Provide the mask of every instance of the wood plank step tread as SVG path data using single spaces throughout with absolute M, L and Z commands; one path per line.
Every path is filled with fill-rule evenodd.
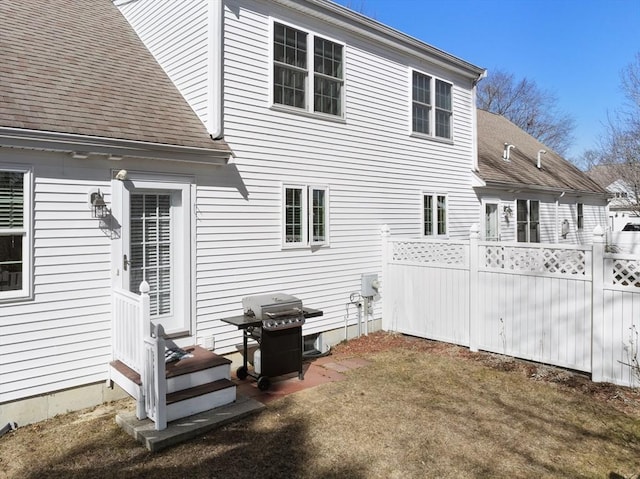
M 191 388 L 167 394 L 166 401 L 167 404 L 171 404 L 177 402 L 221 390 L 231 387 L 235 387 L 234 383 L 228 379 L 221 379 L 216 381 L 215 381 Z
M 196 345 L 182 348 L 188 353 L 194 356 L 169 363 L 166 366 L 166 377 L 169 378 L 207 369 L 231 364 L 231 360 L 216 354 L 206 349 Z
M 141 377 L 140 374 L 135 371 L 119 360 L 109 362 L 111 367 L 112 367 L 123 375 L 128 379 L 138 385 L 142 385 Z

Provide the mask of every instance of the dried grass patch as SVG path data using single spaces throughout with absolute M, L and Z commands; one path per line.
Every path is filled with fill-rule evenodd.
M 164 478 L 311 478 L 538 477 L 629 477 L 640 472 L 640 401 L 637 391 L 606 385 L 594 385 L 583 376 L 562 370 L 483 353 L 471 353 L 465 348 L 389 334 L 376 334 L 340 345 L 334 352 L 335 360 L 366 356 L 371 365 L 348 372 L 346 381 L 326 384 L 302 391 L 270 404 L 264 412 L 158 454 L 150 454 L 115 426 L 112 413 L 93 412 L 68 415 L 21 429 L 0 439 L 0 469 L 10 478 L 59 478 L 145 477 Z

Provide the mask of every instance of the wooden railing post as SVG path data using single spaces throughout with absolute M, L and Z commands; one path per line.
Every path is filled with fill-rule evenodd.
M 479 276 L 478 272 L 479 266 L 479 242 L 480 236 L 478 224 L 473 224 L 470 229 L 469 246 L 469 338 L 469 347 L 471 351 L 478 352 L 479 334 L 479 323 L 484 319 L 478 316 L 479 308 Z
M 604 262 L 605 236 L 602 227 L 596 226 L 593 233 L 592 258 L 592 332 L 591 359 L 592 380 L 595 382 L 603 382 L 606 376 L 605 371 L 606 366 L 605 362 L 604 323 L 604 277 L 605 273 Z
M 381 260 L 382 280 L 381 278 L 382 290 L 381 296 L 382 298 L 382 329 L 385 331 L 390 331 L 392 327 L 392 311 L 393 297 L 392 286 L 389 280 L 390 244 L 390 227 L 386 224 L 381 227 Z

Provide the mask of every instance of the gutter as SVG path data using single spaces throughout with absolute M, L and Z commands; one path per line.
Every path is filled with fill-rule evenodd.
M 607 197 L 607 192 L 598 192 L 590 190 L 580 190 L 570 189 L 566 187 L 554 187 L 534 185 L 527 184 L 507 183 L 491 181 L 486 181 L 483 186 L 489 188 L 495 188 L 516 190 L 523 191 L 530 191 L 540 193 L 562 194 L 562 193 L 582 195 L 589 195 L 594 196 Z
M 213 165 L 225 165 L 233 154 L 230 149 L 212 149 L 119 139 L 64 133 L 5 127 L 0 127 L 0 146 L 4 146 L 31 149 L 37 149 L 73 153 L 78 158 L 85 158 L 92 154 L 105 155 L 114 160 L 118 160 L 124 157 L 132 157 L 183 162 L 199 163 Z

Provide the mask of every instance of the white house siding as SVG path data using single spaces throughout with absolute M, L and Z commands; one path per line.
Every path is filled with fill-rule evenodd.
M 48 392 L 104 380 L 110 355 L 110 286 L 110 236 L 100 229 L 99 220 L 92 218 L 88 203 L 89 190 L 100 188 L 105 192 L 109 191 L 108 173 L 102 174 L 84 167 L 81 163 L 70 159 L 68 155 L 58 155 L 39 152 L 1 149 L 0 163 L 12 163 L 32 167 L 34 179 L 33 299 L 2 303 L 0 318 L 0 403 Z
M 373 45 L 334 26 L 264 2 L 225 2 L 225 40 L 224 59 L 225 137 L 236 154 L 234 162 L 248 197 L 238 191 L 198 187 L 198 213 L 212 221 L 198 223 L 197 291 L 198 335 L 213 334 L 224 352 L 236 347 L 239 339 L 237 331 L 217 320 L 226 315 L 239 314 L 243 295 L 285 290 L 302 298 L 306 305 L 323 309 L 325 316 L 306 322 L 304 334 L 342 328 L 350 293 L 360 291 L 361 273 L 380 272 L 380 227 L 387 223 L 399 234 L 419 236 L 421 229 L 421 191 L 449 193 L 449 225 L 451 237 L 466 237 L 475 216 L 476 201 L 471 186 L 473 104 L 470 81 L 392 50 Z M 345 122 L 341 122 L 269 109 L 270 17 L 345 43 Z M 327 185 L 330 189 L 330 245 L 319 248 L 283 249 L 281 229 L 282 183 Z M 410 66 L 454 83 L 454 145 L 409 137 Z M 380 317 L 379 302 L 373 315 Z
M 560 198 L 560 193 L 555 195 L 523 192 L 516 193 L 494 190 L 480 193 L 479 198 L 489 202 L 498 202 L 498 208 L 500 220 L 500 239 L 504 241 L 516 241 L 516 232 L 517 220 L 516 203 L 518 199 L 540 201 L 540 242 L 545 243 L 591 244 L 593 240 L 593 231 L 596 226 L 606 227 L 606 200 L 597 197 L 586 195 L 577 197 L 573 194 L 566 194 Z M 583 214 L 584 222 L 582 230 L 578 230 L 577 219 L 577 203 L 583 203 Z M 566 219 L 569 223 L 569 231 L 566 237 L 562 236 L 561 224 Z M 482 205 L 480 212 L 480 224 L 484 226 L 484 206 Z M 504 212 L 505 207 L 512 208 L 512 216 L 508 219 Z
M 235 153 L 234 165 L 210 176 L 197 177 L 196 336 L 215 335 L 217 348 L 224 353 L 235 349 L 240 339 L 239 332 L 218 319 L 241 313 L 241 297 L 252 294 L 282 291 L 300 296 L 306 305 L 323 309 L 325 316 L 308 321 L 304 328 L 305 334 L 344 327 L 345 309 L 351 292 L 359 292 L 361 273 L 380 272 L 380 226 L 388 223 L 398 234 L 419 236 L 421 231 L 421 192 L 448 193 L 450 237 L 467 237 L 470 225 L 476 220 L 477 202 L 470 185 L 474 135 L 472 81 L 410 55 L 349 33 L 335 25 L 267 1 L 224 1 L 224 137 Z M 270 109 L 270 17 L 345 44 L 345 117 L 344 122 Z M 194 105 L 193 92 L 206 92 L 207 55 L 185 39 L 200 38 L 203 47 L 206 43 L 206 30 L 200 21 L 184 22 L 196 10 L 206 17 L 206 0 L 183 2 L 167 11 L 159 11 L 165 3 L 138 0 L 121 4 L 120 9 L 206 124 L 205 105 Z M 282 249 L 282 183 L 329 186 L 330 245 L 319 248 Z M 410 67 L 453 83 L 453 144 L 410 137 Z M 373 314 L 380 318 L 379 302 Z
M 151 52 L 179 89 L 194 111 L 206 122 L 207 116 L 208 86 L 208 16 L 207 0 L 132 0 L 117 0 L 115 3 L 127 19 L 136 26 L 137 33 Z

